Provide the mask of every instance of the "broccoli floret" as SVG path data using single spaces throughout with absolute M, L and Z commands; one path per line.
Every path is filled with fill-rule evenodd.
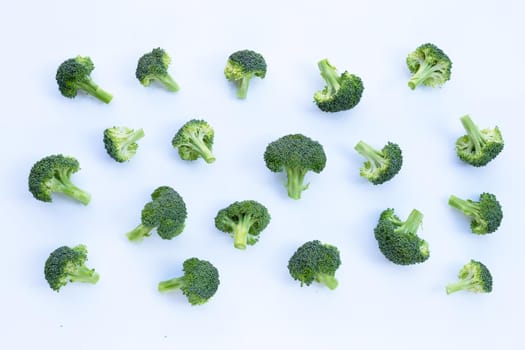
M 234 247 L 240 249 L 245 249 L 247 244 L 254 245 L 258 241 L 260 233 L 267 227 L 271 219 L 270 215 L 266 207 L 254 200 L 247 200 L 245 201 L 235 202 L 218 212 L 215 218 L 215 226 L 221 231 L 228 233 L 233 237 L 234 243 Z
M 326 156 L 322 145 L 306 136 L 299 134 L 290 134 L 282 137 L 272 142 L 268 145 L 264 154 L 264 159 L 268 168 L 273 172 L 277 172 L 286 171 L 287 177 L 287 182 L 284 186 L 287 188 L 289 197 L 295 199 L 300 199 L 302 191 L 306 190 L 310 186 L 303 184 L 305 175 L 309 171 L 313 171 L 318 174 L 323 170 L 326 164 Z
M 381 213 L 379 220 L 374 232 L 380 250 L 387 259 L 396 264 L 401 265 L 408 265 L 425 262 L 429 257 L 429 250 L 428 243 L 417 236 L 417 232 L 422 222 L 423 214 L 414 208 L 405 222 L 401 221 L 395 214 L 393 209 L 387 209 Z
M 208 163 L 213 163 L 216 159 L 212 153 L 212 149 L 214 140 L 214 130 L 206 121 L 193 119 L 184 124 L 173 137 L 172 142 L 173 147 L 178 149 L 179 154 L 182 159 L 191 161 L 196 160 L 201 157 Z
M 400 148 L 397 144 L 389 142 L 379 151 L 373 148 L 361 140 L 355 147 L 356 151 L 367 159 L 363 167 L 360 168 L 360 175 L 368 180 L 375 185 L 381 184 L 391 179 L 400 171 L 403 161 L 402 152 Z
M 56 249 L 51 253 L 46 261 L 44 270 L 45 278 L 53 290 L 58 291 L 69 282 L 82 282 L 95 284 L 99 279 L 99 274 L 94 269 L 90 269 L 85 266 L 85 262 L 87 261 L 87 250 L 85 245 L 79 245 L 72 248 L 65 246 L 60 247 Z
M 75 186 L 70 179 L 71 175 L 79 170 L 79 162 L 74 158 L 59 154 L 45 157 L 35 163 L 31 170 L 28 178 L 29 190 L 36 199 L 46 202 L 52 202 L 51 194 L 56 192 L 64 194 L 86 205 L 90 202 L 91 195 L 85 191 Z
M 477 167 L 484 166 L 496 157 L 504 148 L 504 141 L 498 127 L 491 129 L 480 130 L 472 120 L 469 115 L 465 115 L 460 119 L 467 133 L 456 141 L 456 152 L 459 158 L 465 162 Z
M 452 63 L 448 56 L 439 48 L 435 44 L 427 43 L 420 46 L 413 52 L 408 55 L 406 61 L 408 68 L 413 75 L 407 85 L 413 90 L 421 84 L 426 86 L 435 87 L 441 86 L 450 79 Z
M 335 277 L 335 273 L 341 263 L 339 252 L 338 248 L 332 245 L 324 244 L 317 240 L 307 242 L 300 246 L 289 260 L 288 267 L 290 274 L 294 280 L 300 281 L 301 286 L 305 285 L 309 286 L 314 281 L 321 283 L 325 285 L 332 290 L 338 286 L 338 282 Z
M 493 282 L 491 274 L 488 268 L 480 262 L 471 259 L 459 272 L 458 276 L 459 280 L 458 282 L 449 284 L 446 287 L 447 294 L 449 294 L 462 290 L 478 293 L 490 293 L 492 290 L 492 282 Z
M 185 222 L 187 215 L 186 205 L 182 197 L 174 190 L 170 187 L 166 186 L 160 186 L 151 195 L 152 201 L 145 204 L 141 214 L 141 223 L 133 230 L 126 234 L 130 241 L 142 241 L 144 237 L 150 236 L 153 229 L 157 228 L 158 235 L 163 239 L 169 240 L 181 234 L 185 226 Z
M 479 197 L 479 201 L 473 201 L 469 199 L 465 200 L 452 195 L 450 197 L 448 202 L 452 207 L 456 208 L 471 219 L 471 231 L 476 234 L 488 234 L 496 231 L 500 225 L 503 217 L 502 208 L 495 195 L 488 193 L 482 193 Z
M 322 77 L 325 81 L 326 85 L 324 89 L 316 92 L 314 95 L 314 101 L 321 110 L 325 112 L 337 112 L 351 109 L 357 105 L 360 101 L 364 88 L 361 78 L 346 71 L 339 75 L 335 67 L 331 65 L 327 59 L 323 59 L 317 63 Z
M 237 88 L 237 97 L 244 100 L 246 97 L 250 81 L 253 75 L 262 79 L 266 76 L 267 66 L 264 57 L 260 54 L 251 50 L 241 50 L 231 54 L 228 59 L 224 72 L 226 78 L 236 84 Z
M 112 99 L 112 95 L 101 88 L 93 81 L 90 75 L 94 68 L 92 60 L 88 57 L 77 56 L 76 58 L 72 58 L 65 61 L 59 66 L 56 75 L 56 79 L 60 91 L 63 96 L 70 98 L 74 98 L 77 94 L 78 90 L 82 90 L 88 94 L 97 98 L 105 103 L 109 103 Z
M 145 135 L 143 129 L 134 130 L 126 127 L 115 127 L 104 129 L 103 137 L 103 141 L 107 152 L 112 158 L 118 162 L 123 162 L 128 161 L 135 155 L 139 145 L 135 143 Z
M 168 292 L 180 289 L 187 298 L 189 303 L 192 305 L 198 305 L 206 303 L 216 292 L 220 283 L 218 271 L 210 262 L 193 257 L 186 260 L 183 264 L 183 269 L 184 275 L 180 277 L 159 282 L 158 287 L 159 292 Z
M 143 86 L 149 86 L 151 82 L 156 80 L 165 86 L 170 91 L 175 92 L 179 90 L 179 87 L 175 80 L 172 78 L 168 72 L 168 67 L 171 62 L 170 56 L 161 48 L 155 48 L 149 53 L 144 54 L 138 61 L 138 64 L 136 70 L 136 76 L 137 78 Z

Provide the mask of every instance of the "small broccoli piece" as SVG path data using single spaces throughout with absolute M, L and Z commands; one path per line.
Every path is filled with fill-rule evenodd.
M 163 239 L 169 240 L 181 234 L 185 226 L 185 222 L 187 215 L 186 205 L 182 197 L 174 190 L 170 187 L 166 186 L 160 186 L 151 195 L 152 201 L 145 204 L 141 214 L 141 224 L 127 234 L 129 241 L 142 241 L 144 237 L 150 236 L 153 229 L 157 228 L 158 235 Z
M 126 127 L 115 127 L 104 129 L 103 140 L 108 155 L 118 162 L 123 162 L 128 161 L 135 155 L 139 144 L 135 143 L 145 135 L 143 129 L 134 130 Z
M 313 171 L 318 174 L 323 170 L 326 164 L 326 156 L 322 145 L 306 136 L 299 134 L 290 134 L 282 137 L 272 142 L 268 145 L 264 154 L 264 159 L 268 168 L 273 172 L 277 172 L 286 171 L 287 177 L 287 182 L 284 186 L 287 188 L 289 197 L 295 199 L 300 199 L 302 191 L 306 190 L 310 186 L 303 184 L 305 175 L 309 171 Z
M 401 265 L 408 265 L 425 262 L 429 257 L 429 250 L 428 243 L 417 236 L 417 232 L 422 222 L 423 214 L 414 208 L 405 222 L 401 221 L 395 214 L 393 209 L 387 209 L 381 213 L 379 220 L 374 232 L 380 250 L 387 259 L 396 264 Z
M 85 262 L 87 261 L 87 250 L 85 245 L 79 245 L 72 248 L 65 246 L 60 247 L 54 250 L 49 256 L 45 263 L 44 274 L 49 285 L 54 291 L 58 291 L 69 282 L 82 282 L 95 284 L 99 279 L 99 274 L 94 269 L 90 269 L 85 266 Z
M 326 85 L 324 89 L 316 92 L 314 95 L 314 101 L 321 110 L 325 112 L 337 112 L 351 109 L 357 105 L 360 101 L 364 88 L 361 78 L 346 71 L 339 75 L 335 67 L 331 65 L 327 59 L 323 59 L 317 63 L 322 77 L 325 81 Z
M 151 83 L 151 82 L 156 80 L 166 87 L 169 91 L 176 92 L 180 89 L 175 80 L 172 78 L 168 72 L 168 67 L 171 62 L 170 56 L 161 48 L 155 48 L 149 53 L 144 54 L 138 61 L 138 64 L 136 70 L 136 76 L 142 85 L 148 87 Z
M 271 217 L 266 207 L 254 200 L 247 200 L 245 201 L 235 202 L 218 212 L 215 218 L 215 226 L 221 231 L 228 233 L 234 239 L 234 247 L 240 249 L 246 249 L 246 245 L 254 245 L 258 241 L 260 233 L 266 228 L 270 221 Z
M 459 282 L 448 284 L 446 288 L 447 295 L 462 290 L 464 290 L 476 293 L 490 293 L 492 290 L 492 282 L 493 282 L 491 274 L 488 268 L 480 262 L 471 259 L 458 273 Z
M 332 245 L 324 244 L 317 240 L 313 240 L 305 243 L 299 247 L 289 260 L 288 267 L 290 274 L 294 280 L 300 281 L 301 286 L 305 285 L 309 286 L 314 281 L 321 283 L 325 285 L 332 290 L 338 286 L 338 282 L 335 277 L 335 273 L 341 263 L 339 252 L 338 248 Z
M 189 303 L 192 305 L 198 305 L 206 303 L 216 292 L 220 283 L 218 271 L 210 262 L 193 257 L 186 260 L 183 264 L 183 276 L 159 282 L 158 287 L 159 292 L 168 292 L 180 289 L 187 298 Z
M 459 158 L 465 162 L 477 167 L 485 166 L 487 164 L 497 156 L 504 149 L 504 141 L 498 127 L 491 129 L 480 130 L 472 120 L 469 115 L 465 115 L 460 119 L 468 135 L 461 136 L 456 142 L 456 152 Z
M 64 156 L 60 154 L 45 157 L 35 163 L 31 170 L 28 178 L 29 190 L 36 199 L 46 202 L 52 202 L 51 194 L 56 192 L 64 194 L 86 205 L 90 202 L 91 195 L 85 191 L 75 186 L 70 179 L 71 175 L 79 170 L 79 163 L 75 158 Z
M 244 100 L 246 97 L 251 78 L 254 76 L 264 79 L 267 71 L 267 65 L 263 56 L 256 52 L 249 50 L 241 50 L 231 54 L 228 59 L 224 72 L 226 78 L 236 84 L 237 88 L 237 97 Z
M 450 206 L 456 208 L 471 219 L 471 232 L 477 234 L 487 234 L 495 232 L 497 230 L 501 223 L 503 216 L 502 208 L 495 195 L 488 193 L 482 193 L 479 197 L 479 201 L 465 200 L 452 195 L 450 197 L 448 202 Z
M 206 121 L 193 119 L 184 124 L 173 137 L 172 142 L 173 147 L 178 149 L 179 154 L 182 159 L 191 161 L 196 160 L 201 157 L 208 163 L 213 163 L 216 159 L 212 153 L 212 149 L 214 140 L 214 130 Z
M 105 103 L 109 103 L 112 99 L 112 95 L 101 88 L 93 81 L 90 75 L 94 68 L 92 60 L 88 57 L 77 56 L 76 58 L 72 58 L 65 61 L 58 68 L 56 75 L 56 79 L 60 91 L 63 96 L 70 98 L 74 98 L 77 94 L 78 90 L 82 90 L 88 94 L 97 98 Z
M 413 52 L 408 55 L 406 61 L 408 68 L 413 75 L 407 85 L 413 90 L 421 84 L 426 86 L 435 87 L 441 86 L 450 79 L 452 63 L 448 56 L 439 48 L 435 44 L 427 43 L 420 46 Z
M 381 184 L 391 179 L 400 171 L 403 161 L 402 152 L 400 148 L 397 144 L 389 142 L 379 151 L 373 148 L 361 140 L 355 147 L 356 151 L 367 159 L 363 167 L 360 168 L 360 175 L 368 180 L 375 185 Z

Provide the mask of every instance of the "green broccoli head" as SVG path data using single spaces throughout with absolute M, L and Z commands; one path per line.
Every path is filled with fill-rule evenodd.
M 381 184 L 391 179 L 400 171 L 403 161 L 402 152 L 400 148 L 397 144 L 389 142 L 379 151 L 373 148 L 361 140 L 355 147 L 356 151 L 367 159 L 363 167 L 360 168 L 360 175 L 368 180 L 375 185 Z
M 309 170 L 319 174 L 324 168 L 326 164 L 326 156 L 322 145 L 306 136 L 299 134 L 290 134 L 282 137 L 272 142 L 268 145 L 264 154 L 264 159 L 268 168 L 273 172 L 287 171 L 287 182 L 284 186 L 287 188 L 289 197 L 295 199 L 300 199 L 302 191 L 306 190 L 310 184 L 303 185 L 305 175 Z
M 143 238 L 150 236 L 152 229 L 157 228 L 157 234 L 163 239 L 169 240 L 179 235 L 183 230 L 185 226 L 185 222 L 187 215 L 186 205 L 182 197 L 174 190 L 170 187 L 166 186 L 160 186 L 151 195 L 152 201 L 146 203 L 142 211 L 141 218 L 142 222 L 133 230 L 126 234 L 130 241 L 142 241 Z
M 421 84 L 426 86 L 435 87 L 441 86 L 450 79 L 452 63 L 448 56 L 439 48 L 435 44 L 427 43 L 420 46 L 413 52 L 407 56 L 406 62 L 412 76 L 407 85 L 413 90 Z
M 417 232 L 422 222 L 423 214 L 414 208 L 405 222 L 401 221 L 395 214 L 393 209 L 387 209 L 381 213 L 378 223 L 374 231 L 375 237 L 378 243 L 379 249 L 387 259 L 396 264 L 401 265 L 408 265 L 425 262 L 429 257 L 429 250 L 428 243 L 417 236 Z
M 240 249 L 245 249 L 247 244 L 254 245 L 258 241 L 260 233 L 266 228 L 270 221 L 271 217 L 266 207 L 254 200 L 244 200 L 246 201 L 235 202 L 218 212 L 215 218 L 215 226 L 221 231 L 228 233 L 233 237 L 234 243 L 234 247 Z
M 90 202 L 91 195 L 85 191 L 75 186 L 70 179 L 71 175 L 79 170 L 79 162 L 74 158 L 59 154 L 45 157 L 35 163 L 31 170 L 28 178 L 29 190 L 36 199 L 46 202 L 52 202 L 51 193 L 61 193 L 74 199 L 86 205 Z
M 314 101 L 321 110 L 325 112 L 337 112 L 351 109 L 357 105 L 360 101 L 364 88 L 361 78 L 346 71 L 339 75 L 336 68 L 330 64 L 326 58 L 318 62 L 318 64 L 321 74 L 326 83 L 325 89 L 316 92 L 314 95 Z
M 299 247 L 289 260 L 288 267 L 290 274 L 294 280 L 300 280 L 301 286 L 305 285 L 309 286 L 314 281 L 324 284 L 330 289 L 334 289 L 338 286 L 338 282 L 335 277 L 335 273 L 341 263 L 339 252 L 338 248 L 332 245 L 324 244 L 317 240 L 313 240 L 305 243 Z
M 214 130 L 206 121 L 193 119 L 184 124 L 173 137 L 172 142 L 173 147 L 178 149 L 179 154 L 182 159 L 191 161 L 196 160 L 201 157 L 208 163 L 213 163 L 215 160 L 212 150 L 214 139 Z
M 158 290 L 161 292 L 168 292 L 180 289 L 187 298 L 189 303 L 192 305 L 198 305 L 206 303 L 216 292 L 220 283 L 218 270 L 210 262 L 193 257 L 186 260 L 183 264 L 183 276 L 162 281 L 158 284 Z
M 489 270 L 485 265 L 478 261 L 472 260 L 463 266 L 458 275 L 459 281 L 446 285 L 446 293 L 449 294 L 462 290 L 478 293 L 490 293 L 492 290 L 492 284 L 493 282 L 491 274 Z
M 250 81 L 253 75 L 262 79 L 266 76 L 267 66 L 264 57 L 260 54 L 251 50 L 241 50 L 231 54 L 228 59 L 224 72 L 226 78 L 236 84 L 237 88 L 237 95 L 241 100 L 246 98 Z
M 503 216 L 502 208 L 495 195 L 488 193 L 482 193 L 479 198 L 479 201 L 465 200 L 452 195 L 450 196 L 448 204 L 460 211 L 471 219 L 471 230 L 473 233 L 482 235 L 495 232 L 500 226 Z
M 90 75 L 94 68 L 92 60 L 88 57 L 77 56 L 76 58 L 71 58 L 63 62 L 58 68 L 56 75 L 56 79 L 60 91 L 63 96 L 70 98 L 76 97 L 79 90 L 81 90 L 88 94 L 97 98 L 105 103 L 109 103 L 112 99 L 112 95 L 101 88 L 93 81 Z
M 170 91 L 175 92 L 179 90 L 179 87 L 175 80 L 172 78 L 168 72 L 168 67 L 171 62 L 170 56 L 161 48 L 155 48 L 149 53 L 147 53 L 140 57 L 136 70 L 136 76 L 137 78 L 143 86 L 149 86 L 152 81 L 158 81 Z
M 65 246 L 60 247 L 56 249 L 50 254 L 45 263 L 44 274 L 47 281 L 52 289 L 58 292 L 60 288 L 64 286 L 69 282 L 82 282 L 95 284 L 99 279 L 99 274 L 94 269 L 90 269 L 85 266 L 85 262 L 87 261 L 87 250 L 85 245 L 79 245 L 72 248 Z
M 117 127 L 115 126 L 110 128 L 105 129 L 103 133 L 103 141 L 108 155 L 118 162 L 125 162 L 130 160 L 135 155 L 139 145 L 135 143 L 145 135 L 143 129 L 134 130 L 126 127 Z
M 460 119 L 467 133 L 456 141 L 456 152 L 459 158 L 465 162 L 474 166 L 479 167 L 484 166 L 496 157 L 504 148 L 504 141 L 498 127 L 491 129 L 480 130 L 472 120 L 469 115 L 465 115 Z

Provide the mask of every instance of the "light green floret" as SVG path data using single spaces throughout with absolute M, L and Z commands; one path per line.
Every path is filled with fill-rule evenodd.
M 452 63 L 449 57 L 439 48 L 435 44 L 427 43 L 420 46 L 413 52 L 408 55 L 406 61 L 408 68 L 413 75 L 407 84 L 413 91 L 418 85 L 423 85 L 431 87 L 437 87 L 441 86 L 450 79 Z
M 134 130 L 126 127 L 118 127 L 114 127 L 105 129 L 103 135 L 103 141 L 107 152 L 112 158 L 118 162 L 123 162 L 128 161 L 135 155 L 138 148 L 137 141 L 143 137 L 144 137 L 144 133 L 143 129 Z
M 212 152 L 212 149 L 214 141 L 214 130 L 206 121 L 193 119 L 184 124 L 173 137 L 172 142 L 172 146 L 178 149 L 179 154 L 182 159 L 191 161 L 196 160 L 200 157 L 204 159 L 208 163 L 213 163 L 216 159 Z
M 360 175 L 368 180 L 375 185 L 381 184 L 392 179 L 401 169 L 403 161 L 402 152 L 399 146 L 395 143 L 389 142 L 379 151 L 373 148 L 361 140 L 355 147 L 355 150 L 360 154 L 367 159 L 363 167 L 360 168 Z
M 490 293 L 492 290 L 492 282 L 493 284 L 492 276 L 489 270 L 485 265 L 478 261 L 472 260 L 463 266 L 458 275 L 459 281 L 446 285 L 446 293 L 449 294 L 463 290 L 476 293 Z
M 498 127 L 491 129 L 486 129 L 480 130 L 470 117 L 469 115 L 461 116 L 461 121 L 468 135 L 461 136 L 456 142 L 456 152 L 459 158 L 465 162 L 477 167 L 484 166 L 497 157 L 504 147 L 504 141 Z

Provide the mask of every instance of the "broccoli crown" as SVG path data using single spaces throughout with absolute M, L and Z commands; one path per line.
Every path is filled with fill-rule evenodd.
M 192 305 L 198 305 L 206 303 L 216 292 L 220 283 L 218 271 L 210 262 L 193 257 L 186 260 L 183 264 L 183 276 L 163 281 L 158 284 L 158 290 L 161 292 L 166 292 L 180 289 L 187 298 L 189 303 Z
M 413 75 L 412 76 L 408 83 L 409 87 L 413 90 L 421 84 L 426 86 L 435 87 L 441 86 L 450 79 L 452 63 L 448 56 L 439 48 L 435 44 L 427 43 L 420 46 L 413 52 L 408 55 L 406 61 L 408 68 Z
M 245 249 L 247 244 L 254 245 L 258 241 L 260 233 L 266 228 L 270 221 L 271 217 L 266 207 L 254 200 L 247 200 L 243 201 L 238 201 L 231 204 L 226 208 L 219 210 L 215 218 L 215 226 L 221 231 L 229 233 L 234 239 L 234 247 L 240 249 Z
M 360 168 L 360 175 L 368 180 L 375 185 L 381 184 L 391 179 L 400 171 L 403 161 L 402 152 L 399 146 L 395 143 L 389 142 L 383 147 L 381 151 L 378 151 L 362 141 L 360 141 L 355 147 L 356 151 L 367 159 L 363 167 Z
M 425 262 L 429 257 L 429 252 L 428 243 L 417 236 L 417 231 L 422 222 L 423 214 L 414 208 L 405 222 L 401 221 L 395 214 L 393 209 L 385 209 L 381 214 L 374 232 L 380 250 L 387 259 L 396 264 L 401 265 L 408 265 Z
M 477 167 L 484 166 L 496 157 L 504 148 L 504 141 L 498 127 L 491 129 L 480 130 L 472 120 L 469 115 L 465 115 L 460 119 L 468 135 L 461 136 L 456 142 L 456 152 L 459 158 L 465 162 Z
M 341 263 L 339 252 L 338 248 L 332 245 L 324 244 L 317 240 L 313 240 L 305 243 L 299 247 L 289 260 L 288 265 L 288 269 L 294 280 L 300 281 L 301 286 L 305 285 L 309 286 L 314 281 L 321 283 L 325 285 L 332 290 L 336 288 L 338 284 L 335 274 Z
M 134 130 L 126 127 L 115 127 L 104 129 L 103 136 L 103 141 L 108 155 L 118 162 L 123 162 L 128 161 L 135 155 L 139 144 L 135 143 L 145 135 L 143 129 Z
M 149 86 L 151 82 L 156 80 L 165 86 L 170 91 L 175 92 L 179 90 L 179 86 L 168 73 L 168 67 L 171 62 L 170 56 L 161 48 L 155 48 L 149 53 L 145 54 L 139 58 L 136 70 L 136 76 L 142 85 Z
M 85 262 L 87 261 L 87 250 L 85 245 L 79 245 L 72 248 L 65 246 L 60 247 L 54 250 L 49 256 L 45 263 L 44 274 L 47 281 L 52 289 L 58 292 L 60 288 L 64 286 L 69 282 L 82 282 L 95 284 L 99 278 L 99 274 L 94 269 L 90 269 L 85 266 Z
M 447 285 L 446 288 L 447 295 L 462 290 L 464 290 L 476 293 L 490 293 L 492 290 L 492 284 L 493 282 L 491 274 L 489 270 L 485 265 L 478 261 L 472 260 L 463 266 L 458 275 L 459 281 Z
M 172 142 L 173 147 L 178 149 L 179 154 L 182 159 L 191 161 L 196 160 L 201 157 L 208 163 L 214 162 L 215 160 L 212 150 L 214 139 L 214 130 L 206 121 L 193 119 L 183 125 L 173 137 Z
M 471 218 L 471 231 L 476 234 L 486 234 L 495 232 L 500 226 L 503 216 L 502 208 L 495 195 L 490 193 L 481 193 L 479 199 L 479 201 L 465 200 L 452 195 L 450 196 L 448 204 L 457 209 L 467 216 Z
M 66 60 L 58 67 L 56 75 L 56 80 L 60 91 L 63 96 L 70 98 L 76 97 L 78 90 L 82 90 L 87 93 L 99 99 L 105 103 L 109 103 L 112 99 L 112 95 L 100 88 L 92 79 L 90 75 L 94 68 L 94 65 L 90 57 L 77 56 L 76 58 L 71 58 Z
M 70 180 L 70 176 L 79 170 L 79 162 L 74 158 L 59 154 L 45 157 L 35 163 L 31 170 L 28 178 L 29 190 L 36 199 L 46 202 L 52 202 L 51 194 L 55 192 L 61 193 L 81 202 L 85 205 L 89 203 L 91 198 L 90 194 L 75 186 Z
M 234 82 L 237 86 L 237 96 L 242 99 L 246 98 L 250 80 L 254 76 L 262 79 L 266 76 L 267 66 L 264 57 L 260 54 L 251 50 L 241 50 L 231 54 L 228 59 L 224 72 L 226 78 L 230 81 Z
M 327 59 L 324 59 L 318 62 L 318 66 L 321 72 L 321 75 L 327 84 L 324 89 L 316 92 L 314 95 L 314 101 L 321 110 L 325 112 L 337 112 L 351 109 L 357 105 L 360 101 L 364 88 L 361 78 L 346 71 L 339 75 L 335 67 L 331 65 Z
M 264 154 L 264 159 L 268 168 L 273 172 L 287 171 L 287 182 L 284 186 L 287 188 L 289 197 L 295 199 L 300 199 L 302 191 L 306 190 L 310 184 L 304 185 L 303 183 L 305 175 L 309 171 L 313 171 L 318 174 L 323 170 L 326 164 L 326 156 L 322 145 L 306 136 L 299 134 L 290 134 L 282 137 L 272 142 L 268 145 Z

